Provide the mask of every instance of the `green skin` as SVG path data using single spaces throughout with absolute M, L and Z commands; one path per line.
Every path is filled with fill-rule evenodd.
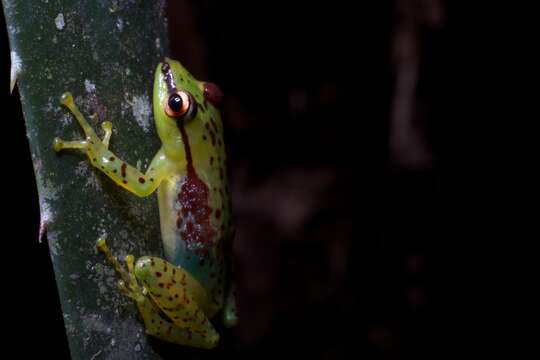
M 108 149 L 112 130 L 111 122 L 103 122 L 104 138 L 100 139 L 81 114 L 69 93 L 63 94 L 61 101 L 74 115 L 87 137 L 81 141 L 65 141 L 55 137 L 54 150 L 77 149 L 86 153 L 92 165 L 103 172 L 117 184 L 138 196 L 148 196 L 157 190 L 163 244 L 167 260 L 145 256 L 135 261 L 132 255 L 126 257 L 127 271 L 111 253 L 103 239 L 98 240 L 97 247 L 114 267 L 121 278 L 119 288 L 136 303 L 148 334 L 173 343 L 203 348 L 214 348 L 220 337 L 209 320 L 222 310 L 222 322 L 229 328 L 237 323 L 234 286 L 231 281 L 231 252 L 233 233 L 230 200 L 225 172 L 225 150 L 223 142 L 223 128 L 219 112 L 214 105 L 221 94 L 213 84 L 198 81 L 177 61 L 166 58 L 157 67 L 154 80 L 153 109 L 156 126 L 162 145 L 144 174 L 135 167 L 126 163 Z M 180 92 L 191 97 L 184 104 L 191 104 L 186 115 L 171 114 L 169 97 Z

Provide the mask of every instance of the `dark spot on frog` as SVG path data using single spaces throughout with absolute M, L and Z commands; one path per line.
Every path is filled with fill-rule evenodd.
M 212 155 L 210 158 L 210 165 L 213 165 L 214 159 L 214 158 Z
M 158 277 L 161 277 L 163 275 L 159 272 L 157 272 L 154 274 Z
M 111 156 L 109 159 L 109 161 L 112 161 L 110 162 L 115 161 L 115 157 Z
M 121 173 L 122 177 L 126 178 L 124 177 L 126 177 L 126 173 L 127 165 L 128 164 L 124 163 L 121 166 Z
M 170 66 L 168 62 L 165 62 L 162 64 L 161 71 L 164 73 L 168 72 L 170 70 Z
M 214 119 L 213 116 L 210 120 L 213 128 L 216 133 L 218 133 L 218 129 Z
M 139 177 L 139 183 L 144 184 L 145 183 L 145 179 L 143 177 Z
M 220 209 L 216 209 L 215 214 L 216 219 L 220 219 L 221 217 L 221 211 Z

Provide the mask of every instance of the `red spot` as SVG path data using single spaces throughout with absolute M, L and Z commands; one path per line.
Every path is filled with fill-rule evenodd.
M 177 228 L 180 228 L 181 227 L 183 222 L 183 218 L 180 216 L 178 216 L 176 224 Z
M 207 255 L 216 234 L 210 223 L 210 217 L 212 210 L 208 205 L 209 199 L 209 191 L 208 187 L 198 176 L 194 169 L 190 145 L 186 131 L 182 122 L 178 124 L 185 150 L 187 166 L 186 167 L 187 173 L 178 196 L 178 200 L 182 209 L 182 213 L 186 216 L 191 215 L 193 222 L 188 223 L 185 230 L 181 233 L 183 241 L 186 242 L 188 249 L 193 249 L 201 256 Z
M 121 173 L 122 177 L 126 177 L 126 172 L 127 164 L 125 163 L 124 162 L 121 166 Z
M 223 93 L 219 87 L 215 84 L 208 82 L 204 83 L 204 88 L 205 106 L 207 101 L 208 101 L 214 105 L 214 106 L 218 106 L 221 101 L 223 97 Z

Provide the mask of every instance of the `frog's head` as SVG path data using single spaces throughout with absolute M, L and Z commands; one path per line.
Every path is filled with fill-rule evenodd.
M 221 101 L 222 94 L 218 87 L 211 83 L 198 81 L 176 60 L 166 58 L 156 67 L 154 82 L 153 109 L 158 134 L 167 153 L 173 156 L 182 145 L 180 130 L 181 126 L 189 133 L 202 131 L 204 124 L 203 118 L 208 116 L 207 111 L 218 111 L 214 108 L 210 109 L 209 103 L 215 106 Z

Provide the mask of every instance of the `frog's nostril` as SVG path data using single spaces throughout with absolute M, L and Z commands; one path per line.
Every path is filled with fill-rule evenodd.
M 164 60 L 161 66 L 161 69 L 162 73 L 166 74 L 170 69 L 170 67 L 169 63 L 165 60 Z

